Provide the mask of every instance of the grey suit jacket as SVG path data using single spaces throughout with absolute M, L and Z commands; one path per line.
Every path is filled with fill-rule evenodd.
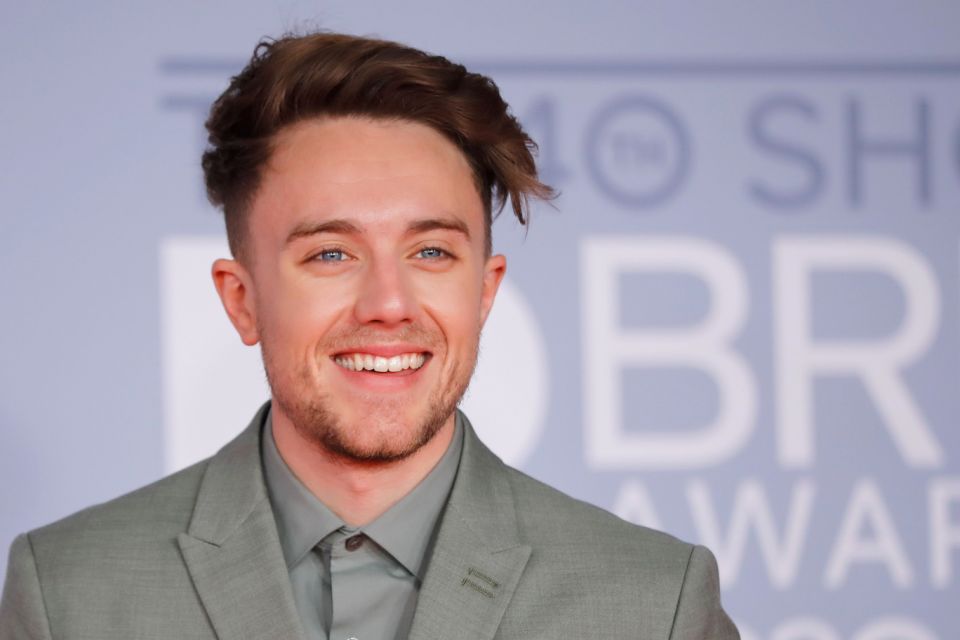
M 132 493 L 16 538 L 12 546 L 0 612 L 0 639 L 205 639 L 302 639 L 302 633 L 262 473 L 258 440 L 263 408 L 248 428 L 215 456 Z M 480 442 L 467 421 L 461 465 L 437 534 L 409 638 L 445 640 L 600 638 L 729 640 L 740 636 L 721 607 L 716 564 L 710 551 L 655 531 L 631 525 L 595 507 L 576 501 L 504 464 Z

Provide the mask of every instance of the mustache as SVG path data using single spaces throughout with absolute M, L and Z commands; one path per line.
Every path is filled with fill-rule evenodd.
M 442 344 L 443 338 L 439 331 L 431 330 L 415 325 L 407 325 L 397 329 L 386 331 L 367 327 L 359 328 L 331 336 L 323 342 L 325 350 L 340 351 L 346 351 L 355 350 L 371 344 L 408 343 L 424 347 L 430 347 Z

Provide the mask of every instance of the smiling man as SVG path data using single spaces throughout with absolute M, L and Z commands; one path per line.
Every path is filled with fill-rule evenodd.
M 245 345 L 260 345 L 272 397 L 240 435 L 212 458 L 131 494 L 24 535 L 14 541 L 0 613 L 0 638 L 290 638 L 351 640 L 603 637 L 612 638 L 731 639 L 739 635 L 720 605 L 716 565 L 710 551 L 622 521 L 596 508 L 576 501 L 504 465 L 481 443 L 458 406 L 475 367 L 479 337 L 506 269 L 506 258 L 491 251 L 491 217 L 508 202 L 522 223 L 528 197 L 549 198 L 553 192 L 538 180 L 529 140 L 490 80 L 450 62 L 395 43 L 333 34 L 316 34 L 261 43 L 250 63 L 215 103 L 207 124 L 211 142 L 202 162 L 211 201 L 223 207 L 233 259 L 215 261 L 212 277 L 227 314 Z
M 479 333 L 505 269 L 504 257 L 487 255 L 484 207 L 467 159 L 448 138 L 423 123 L 361 116 L 320 116 L 290 125 L 277 135 L 247 216 L 242 260 L 220 260 L 213 266 L 214 279 L 228 314 L 246 345 L 260 344 L 272 394 L 272 431 L 279 452 L 294 474 L 335 513 L 354 523 L 368 523 L 410 490 L 432 469 L 453 440 L 456 406 L 467 387 L 476 359 Z

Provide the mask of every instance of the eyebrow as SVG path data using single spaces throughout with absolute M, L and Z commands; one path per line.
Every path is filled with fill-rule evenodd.
M 407 229 L 407 234 L 412 235 L 437 230 L 446 230 L 456 232 L 462 234 L 468 241 L 470 238 L 470 234 L 467 224 L 461 220 L 454 218 L 428 218 L 430 219 L 419 220 L 410 224 Z
M 357 235 L 362 234 L 362 230 L 350 221 L 343 219 L 336 219 L 320 223 L 312 222 L 306 222 L 298 224 L 287 236 L 287 245 L 298 239 L 324 233 L 332 233 L 348 235 L 353 234 Z
M 299 239 L 325 233 L 349 235 L 363 235 L 363 230 L 352 222 L 346 219 L 336 219 L 319 223 L 313 222 L 306 222 L 298 224 L 287 236 L 287 245 Z M 412 235 L 437 230 L 446 230 L 461 233 L 468 241 L 470 237 L 470 232 L 465 222 L 455 218 L 428 218 L 412 222 L 407 228 L 406 235 Z

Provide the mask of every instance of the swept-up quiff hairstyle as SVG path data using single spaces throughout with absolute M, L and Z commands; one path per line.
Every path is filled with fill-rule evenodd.
M 486 251 L 490 254 L 492 217 L 501 211 L 509 197 L 517 219 L 525 225 L 529 218 L 529 197 L 552 199 L 554 191 L 539 180 L 533 155 L 537 147 L 510 112 L 493 80 L 445 59 L 393 42 L 333 33 L 318 33 L 260 41 L 247 65 L 213 104 L 207 123 L 209 145 L 202 159 L 208 198 L 214 205 L 223 207 L 231 253 L 240 260 L 245 254 L 246 217 L 278 131 L 306 118 L 325 116 L 354 116 L 405 120 L 424 124 L 440 132 L 460 148 L 472 168 L 485 213 Z

